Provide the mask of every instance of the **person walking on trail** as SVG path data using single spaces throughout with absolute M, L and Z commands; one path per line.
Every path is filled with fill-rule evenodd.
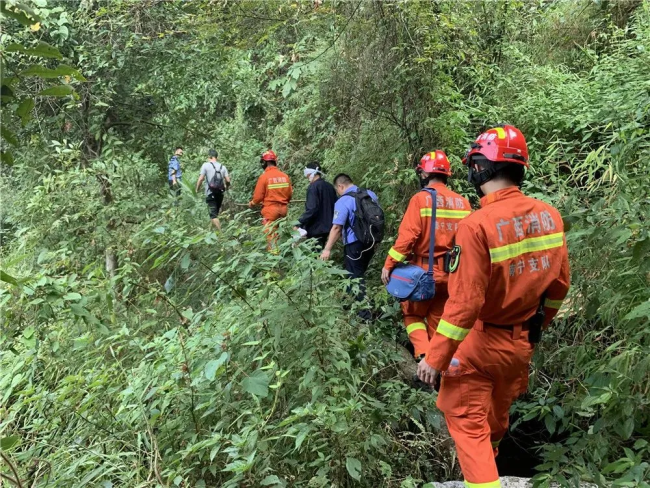
M 267 236 L 267 250 L 277 252 L 276 244 L 277 242 L 277 224 L 273 224 L 276 220 L 286 217 L 288 209 L 288 205 L 291 199 L 293 191 L 290 178 L 284 173 L 277 168 L 277 157 L 271 149 L 262 154 L 260 162 L 264 171 L 257 181 L 252 200 L 248 203 L 250 208 L 262 204 L 261 214 L 263 219 L 262 222 L 265 227 L 265 232 Z
M 447 188 L 447 180 L 451 175 L 450 163 L 444 151 L 437 150 L 424 155 L 416 169 L 423 187 L 431 188 L 436 191 L 436 216 L 434 237 L 435 241 L 433 266 L 435 283 L 435 296 L 431 300 L 421 301 L 402 301 L 401 307 L 408 336 L 413 346 L 415 359 L 419 362 L 428 350 L 429 340 L 438 326 L 448 295 L 447 291 L 448 273 L 445 269 L 445 260 L 452 249 L 456 232 L 460 221 L 471 213 L 469 200 Z M 426 191 L 419 191 L 411 199 L 399 228 L 397 240 L 389 251 L 384 264 L 381 277 L 384 284 L 388 284 L 393 269 L 399 264 L 408 261 L 428 271 L 432 210 L 432 195 Z
M 383 212 L 378 203 L 377 195 L 370 190 L 362 189 L 355 185 L 349 175 L 341 173 L 334 178 L 334 187 L 340 198 L 335 203 L 332 225 L 327 242 L 321 254 L 321 259 L 326 260 L 330 258 L 332 248 L 341 237 L 344 245 L 344 266 L 352 279 L 360 278 L 360 291 L 355 297 L 356 301 L 362 301 L 365 297 L 365 281 L 364 276 L 378 244 L 383 237 L 383 229 L 384 225 Z M 358 315 L 363 319 L 370 319 L 370 310 L 361 310 Z M 372 223 L 376 219 L 376 225 Z
M 449 297 L 439 324 L 430 342 L 425 358 L 418 366 L 418 375 L 422 381 L 432 385 L 441 371 L 442 379 L 436 406 L 444 413 L 450 433 L 454 440 L 466 485 L 472 488 L 497 488 L 501 486 L 495 460 L 499 443 L 507 431 L 509 408 L 516 397 L 527 390 L 528 370 L 535 343 L 540 341 L 541 331 L 549 325 L 567 295 L 570 283 L 568 254 L 561 215 L 555 208 L 543 202 L 523 195 L 520 188 L 528 162 L 528 149 L 523 134 L 513 126 L 506 125 L 487 130 L 479 136 L 463 160 L 469 171 L 469 181 L 474 184 L 481 199 L 481 208 L 461 221 L 456 237 L 456 255 L 450 270 Z
M 180 160 L 183 154 L 183 148 L 179 146 L 176 147 L 174 155 L 171 158 L 168 164 L 168 181 L 170 190 L 172 194 L 176 197 L 180 196 L 181 190 L 182 171 L 181 167 Z
M 299 222 L 298 227 L 307 232 L 306 237 L 316 239 L 320 251 L 325 247 L 332 225 L 335 203 L 337 199 L 337 195 L 333 185 L 326 181 L 323 177 L 324 172 L 319 162 L 315 161 L 308 164 L 304 171 L 305 178 L 308 178 L 310 183 L 307 190 L 305 210 L 298 220 Z
M 212 149 L 208 153 L 209 157 L 208 161 L 202 165 L 199 178 L 196 184 L 196 193 L 198 193 L 200 188 L 201 183 L 204 183 L 205 191 L 205 198 L 209 211 L 211 221 L 217 230 L 221 230 L 221 225 L 218 217 L 223 201 L 224 193 L 230 186 L 231 182 L 227 168 L 218 161 L 218 154 L 216 150 Z

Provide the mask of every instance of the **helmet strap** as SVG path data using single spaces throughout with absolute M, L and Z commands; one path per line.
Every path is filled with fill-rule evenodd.
M 474 186 L 479 197 L 485 196 L 481 189 L 482 185 L 491 180 L 504 168 L 513 163 L 498 162 L 497 163 L 483 158 L 479 164 L 485 168 L 481 171 L 474 170 L 474 165 L 470 160 L 468 163 L 468 181 Z

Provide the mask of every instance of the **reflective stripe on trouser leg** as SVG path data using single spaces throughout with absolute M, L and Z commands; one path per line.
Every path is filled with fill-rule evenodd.
M 429 338 L 426 325 L 422 322 L 413 322 L 409 324 L 405 324 L 407 333 L 410 341 L 414 347 L 414 355 L 416 358 L 422 354 L 426 354 L 429 343 Z
M 499 479 L 496 480 L 496 481 L 484 483 L 472 483 L 465 480 L 464 483 L 467 488 L 501 488 L 501 483 Z

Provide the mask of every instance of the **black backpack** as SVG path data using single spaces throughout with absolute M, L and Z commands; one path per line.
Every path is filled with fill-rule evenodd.
M 385 223 L 383 210 L 372 198 L 368 193 L 366 189 L 359 189 L 358 191 L 347 193 L 355 199 L 356 206 L 354 224 L 353 222 L 352 229 L 358 241 L 367 246 L 372 246 L 379 243 L 383 240 Z
M 208 187 L 211 192 L 219 191 L 222 192 L 226 190 L 225 182 L 221 170 L 222 166 L 220 164 L 220 168 L 217 172 L 217 170 L 212 162 L 210 163 L 215 171 L 215 173 L 208 183 Z

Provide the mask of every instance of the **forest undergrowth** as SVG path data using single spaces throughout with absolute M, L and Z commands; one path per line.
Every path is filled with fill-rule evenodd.
M 533 480 L 538 485 L 650 486 L 650 235 L 647 217 L 650 213 L 650 3 L 641 0 L 553 2 L 503 0 L 466 2 L 370 1 L 99 1 L 2 0 L 2 138 L 0 256 L 0 474 L 6 486 L 192 486 L 357 486 L 412 487 L 461 477 L 432 394 L 412 389 L 401 377 L 398 343 L 404 339 L 399 308 L 380 285 L 379 272 L 408 200 L 418 187 L 413 165 L 425 151 L 444 148 L 453 163 L 452 187 L 477 203 L 460 160 L 471 141 L 484 129 L 506 121 L 520 128 L 528 140 L 532 162 L 522 190 L 557 206 L 566 222 L 573 286 L 563 309 L 534 356 L 529 391 L 513 405 L 511 436 L 533 436 L 530 449 L 540 461 Z M 368 271 L 369 295 L 378 318 L 369 325 L 358 321 L 337 256 L 325 264 L 307 242 L 293 246 L 290 229 L 303 204 L 295 203 L 281 229 L 280 254 L 267 254 L 257 212 L 244 210 L 260 171 L 258 154 L 272 146 L 301 199 L 307 185 L 301 171 L 310 160 L 321 160 L 329 178 L 341 170 L 378 194 L 390 227 Z M 212 231 L 202 194 L 194 195 L 193 185 L 209 148 L 215 148 L 233 177 L 219 234 Z M 182 195 L 177 202 L 166 192 L 166 164 L 176 145 L 184 146 Z

